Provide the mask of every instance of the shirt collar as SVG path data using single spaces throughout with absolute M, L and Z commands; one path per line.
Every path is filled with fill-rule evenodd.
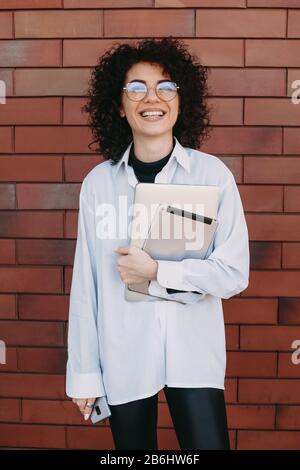
M 171 159 L 176 158 L 178 163 L 189 173 L 190 171 L 190 163 L 189 156 L 186 150 L 180 143 L 176 137 L 174 135 L 175 141 L 175 145 L 169 160 L 168 164 Z M 132 140 L 125 151 L 122 157 L 115 166 L 115 174 L 116 176 L 119 170 L 119 169 L 124 162 L 126 169 L 128 165 L 128 161 L 131 145 L 133 145 L 133 140 Z

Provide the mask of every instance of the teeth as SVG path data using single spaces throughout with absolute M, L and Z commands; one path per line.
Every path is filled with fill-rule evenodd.
M 159 116 L 163 116 L 163 113 L 161 112 L 145 112 L 141 113 L 142 115 L 143 116 L 154 116 L 158 115 Z

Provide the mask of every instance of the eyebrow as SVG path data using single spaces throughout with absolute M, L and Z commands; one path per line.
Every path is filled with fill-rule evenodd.
M 131 81 L 127 83 L 130 83 L 134 81 L 140 82 L 146 84 L 146 81 L 145 80 L 135 79 L 131 79 L 133 80 L 129 80 Z M 162 82 L 169 81 L 173 81 L 169 79 L 162 79 L 160 80 L 159 80 L 156 82 L 157 84 Z

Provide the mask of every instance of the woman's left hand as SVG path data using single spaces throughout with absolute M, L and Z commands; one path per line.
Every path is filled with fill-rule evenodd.
M 113 251 L 122 255 L 119 257 L 117 262 L 118 266 L 117 268 L 124 283 L 138 283 L 143 282 L 146 280 L 152 280 L 156 279 L 158 263 L 154 260 L 143 250 L 135 246 L 128 246 L 124 247 L 119 247 Z

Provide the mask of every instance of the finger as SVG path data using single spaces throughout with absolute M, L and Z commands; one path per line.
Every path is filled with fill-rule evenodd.
M 91 405 L 93 405 L 95 400 L 88 400 L 84 410 L 84 419 L 87 420 L 90 416 L 91 413 L 93 409 Z M 90 406 L 87 406 L 88 405 Z
M 116 249 L 114 251 L 121 254 L 128 254 L 130 247 L 131 246 L 127 246 L 123 247 L 119 247 Z

